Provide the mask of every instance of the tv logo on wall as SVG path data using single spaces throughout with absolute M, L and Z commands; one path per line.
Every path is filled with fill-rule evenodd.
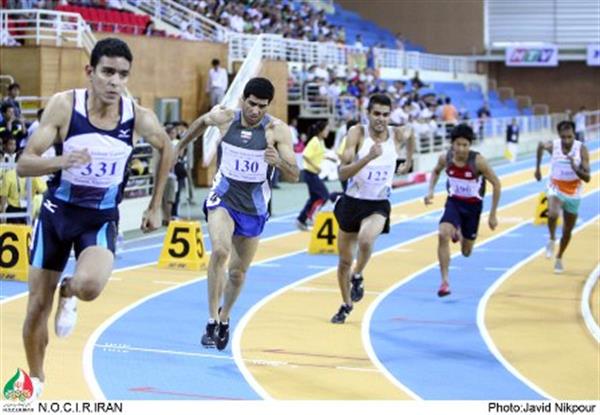
M 508 47 L 506 50 L 505 61 L 507 66 L 527 66 L 531 67 L 550 66 L 558 66 L 558 47 L 555 45 L 545 45 L 541 46 L 520 46 Z
M 592 66 L 600 66 L 600 44 L 591 44 L 593 45 L 588 45 L 587 50 L 587 65 Z

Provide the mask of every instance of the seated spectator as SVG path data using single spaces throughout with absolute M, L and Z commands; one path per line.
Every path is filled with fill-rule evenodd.
M 452 103 L 450 97 L 445 98 L 445 104 L 442 108 L 442 121 L 449 124 L 453 125 L 458 122 L 458 112 L 456 108 Z
M 26 130 L 23 122 L 16 117 L 15 113 L 15 109 L 10 102 L 4 102 L 0 108 L 0 112 L 2 115 L 2 120 L 0 123 L 0 139 L 5 140 L 9 138 L 15 138 L 17 147 L 18 149 L 22 139 L 26 138 Z
M 426 84 L 420 80 L 418 71 L 416 71 L 414 76 L 411 80 L 411 83 L 413 90 L 418 91 L 419 89 L 427 86 L 427 84 Z
M 20 119 L 22 116 L 21 106 L 18 100 L 21 91 L 19 83 L 11 83 L 8 88 L 8 95 L 4 98 L 2 102 L 10 105 L 14 108 L 15 117 Z

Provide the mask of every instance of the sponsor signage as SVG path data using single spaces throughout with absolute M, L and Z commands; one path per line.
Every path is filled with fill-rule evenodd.
M 505 61 L 507 66 L 541 67 L 542 66 L 558 66 L 558 47 L 554 45 L 526 46 L 511 46 L 506 49 Z
M 600 66 L 600 44 L 592 44 L 587 46 L 587 65 L 590 66 Z

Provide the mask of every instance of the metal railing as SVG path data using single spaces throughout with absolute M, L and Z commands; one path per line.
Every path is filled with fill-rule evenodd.
M 12 39 L 22 44 L 33 44 L 37 45 L 44 44 L 59 46 L 74 46 L 84 48 L 89 54 L 96 42 L 91 29 L 79 13 L 65 12 L 58 12 L 50 10 L 28 9 L 21 9 L 17 10 L 0 10 L 0 32 L 4 33 L 0 38 L 0 46 L 10 46 L 8 40 Z
M 194 28 L 196 36 L 200 39 L 204 39 L 219 42 L 223 42 L 227 41 L 228 29 L 194 11 L 172 0 L 156 0 L 152 1 L 136 0 L 127 0 L 127 3 L 145 12 L 150 15 L 155 19 L 171 24 L 181 30 L 185 30 L 184 25 L 192 24 Z

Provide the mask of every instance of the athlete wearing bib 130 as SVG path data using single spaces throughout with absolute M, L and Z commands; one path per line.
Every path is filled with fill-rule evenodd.
M 544 150 L 551 154 L 550 178 L 547 192 L 548 206 L 548 220 L 549 240 L 546 245 L 545 254 L 548 259 L 553 257 L 555 249 L 555 237 L 557 221 L 561 211 L 563 212 L 563 226 L 561 240 L 554 267 L 554 273 L 563 273 L 562 257 L 569 243 L 573 229 L 577 221 L 578 211 L 581 200 L 582 182 L 590 182 L 589 154 L 585 144 L 576 140 L 575 125 L 572 121 L 561 121 L 556 128 L 560 138 L 543 143 L 539 143 L 537 151 L 535 177 L 539 182 L 542 177 L 540 167 Z
M 33 246 L 30 262 L 35 267 L 57 271 L 62 271 L 66 264 L 72 246 L 74 247 L 76 259 L 86 247 L 97 245 L 108 249 L 114 253 L 119 215 L 118 205 L 122 198 L 128 163 L 131 155 L 135 119 L 133 103 L 130 99 L 122 97 L 120 105 L 121 111 L 120 120 L 115 129 L 108 131 L 100 129 L 92 125 L 87 115 L 87 90 L 79 89 L 73 91 L 73 110 L 67 135 L 63 143 L 55 144 L 56 155 L 87 149 L 91 157 L 91 162 L 81 166 L 60 170 L 54 173 L 48 183 L 48 190 L 43 201 L 39 219 L 35 231 Z
M 180 154 L 188 143 L 201 136 L 209 126 L 217 127 L 222 138 L 219 144 L 219 168 L 211 191 L 205 203 L 205 210 L 212 249 L 207 271 L 208 305 L 209 317 L 200 342 L 205 348 L 215 347 L 220 350 L 225 349 L 229 341 L 230 312 L 243 286 L 247 271 L 258 247 L 259 237 L 267 220 L 273 170 L 278 167 L 284 179 L 298 181 L 298 171 L 292 146 L 291 131 L 285 123 L 268 115 L 267 111 L 275 92 L 273 85 L 267 78 L 251 78 L 244 87 L 243 94 L 240 98 L 241 111 L 234 111 L 223 106 L 217 106 L 193 122 L 183 138 L 177 145 L 177 150 Z
M 222 140 L 219 149 L 219 167 L 210 192 L 205 203 L 205 208 L 211 210 L 221 206 L 228 211 L 235 223 L 234 235 L 249 237 L 255 237 L 261 234 L 268 217 L 268 204 L 271 197 L 271 180 L 274 169 L 266 163 L 264 154 L 267 144 L 265 128 L 271 120 L 267 114 L 256 128 L 245 128 L 241 123 L 241 111 L 236 111 L 234 119 Z

